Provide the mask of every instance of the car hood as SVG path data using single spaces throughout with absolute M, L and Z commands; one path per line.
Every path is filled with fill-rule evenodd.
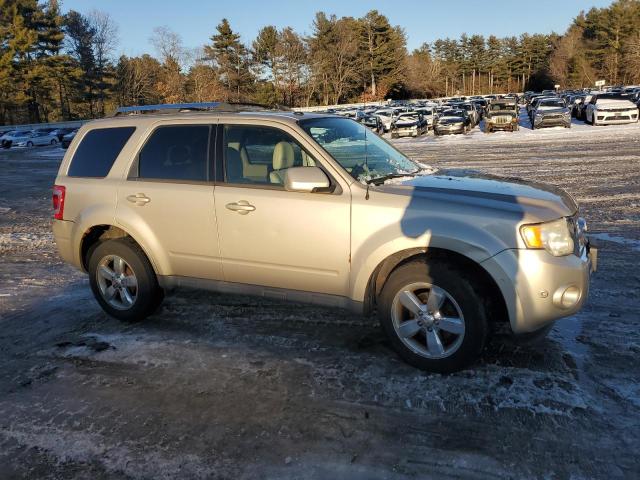
M 632 109 L 637 107 L 632 101 L 621 99 L 599 99 L 596 103 L 596 108 L 628 108 Z
M 460 123 L 464 122 L 464 117 L 448 116 L 442 116 L 438 118 L 438 122 L 441 123 Z
M 528 213 L 542 221 L 552 220 L 564 216 L 574 215 L 578 208 L 572 197 L 561 189 L 547 184 L 526 181 L 515 178 L 505 178 L 473 172 L 457 171 L 441 172 L 437 174 L 397 179 L 378 188 L 391 193 L 430 198 L 457 203 L 471 204 L 488 208 Z
M 562 113 L 567 111 L 569 110 L 565 107 L 545 106 L 539 106 L 536 110 L 536 112 L 549 113 Z
M 419 121 L 418 119 L 399 119 L 394 122 L 395 126 L 402 127 L 406 127 L 411 126 L 418 125 Z

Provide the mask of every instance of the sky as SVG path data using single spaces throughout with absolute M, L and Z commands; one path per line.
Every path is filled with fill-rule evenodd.
M 208 42 L 221 18 L 227 18 L 233 30 L 240 33 L 244 42 L 249 45 L 263 25 L 274 25 L 279 28 L 291 25 L 297 33 L 309 34 L 315 13 L 320 10 L 339 16 L 363 16 L 369 10 L 376 9 L 387 16 L 393 25 L 400 25 L 407 33 L 407 46 L 411 50 L 439 38 L 458 38 L 462 33 L 504 36 L 517 35 L 524 33 L 563 33 L 580 11 L 610 5 L 612 0 L 389 0 L 272 0 L 89 0 L 61 0 L 63 13 L 73 9 L 85 14 L 94 9 L 108 12 L 119 27 L 119 53 L 131 56 L 155 52 L 149 40 L 155 27 L 166 25 L 182 36 L 185 48 L 197 48 Z

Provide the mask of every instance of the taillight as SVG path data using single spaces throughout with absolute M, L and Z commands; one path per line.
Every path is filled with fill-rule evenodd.
M 65 195 L 66 193 L 66 188 L 63 186 L 54 185 L 53 190 L 52 198 L 54 214 L 54 219 L 59 220 L 63 220 Z

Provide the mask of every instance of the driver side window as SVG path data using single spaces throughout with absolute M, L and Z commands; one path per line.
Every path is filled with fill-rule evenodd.
M 303 150 L 297 142 L 286 133 L 276 128 L 244 125 L 225 125 L 224 130 L 223 141 L 224 177 L 226 183 L 239 184 L 262 184 L 276 186 L 283 186 L 286 169 L 293 167 L 316 166 L 315 160 Z

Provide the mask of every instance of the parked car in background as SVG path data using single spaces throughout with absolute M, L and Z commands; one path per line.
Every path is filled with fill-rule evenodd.
M 425 106 L 417 108 L 415 111 L 421 113 L 427 123 L 428 129 L 432 129 L 438 114 L 437 113 L 437 108 L 436 104 L 431 106 Z
M 446 110 L 442 112 L 434 126 L 434 135 L 457 134 L 463 134 L 468 132 L 471 128 L 471 121 L 466 110 L 457 109 L 455 110 Z
M 380 135 L 384 133 L 384 127 L 379 117 L 375 115 L 367 114 L 358 121 L 376 133 Z
M 30 130 L 12 130 L 0 137 L 0 145 L 4 148 L 9 148 L 13 146 L 17 138 L 22 138 L 30 134 Z
M 62 128 L 58 128 L 52 131 L 51 133 L 56 136 L 59 142 L 61 142 L 64 136 L 69 133 L 75 130 L 76 130 L 76 128 L 66 127 Z
M 543 98 L 538 101 L 534 111 L 532 111 L 531 120 L 531 125 L 532 129 L 555 126 L 563 126 L 566 128 L 571 128 L 571 113 L 563 99 L 557 97 L 555 98 Z
M 471 120 L 471 125 L 473 127 L 480 123 L 481 115 L 475 103 L 470 102 L 466 102 L 460 105 L 460 109 L 465 109 L 468 113 Z
M 50 145 L 55 145 L 58 143 L 58 139 L 51 129 L 44 129 L 40 130 L 33 130 L 24 135 L 14 137 L 13 144 L 14 147 L 28 147 Z
M 402 137 L 406 136 L 417 137 L 422 135 L 428 131 L 428 125 L 422 114 L 418 112 L 405 112 L 400 114 L 392 121 L 391 132 L 391 137 L 394 138 Z
M 74 129 L 69 133 L 63 136 L 63 138 L 61 142 L 60 143 L 62 148 L 67 149 L 76 135 L 78 131 L 78 129 Z
M 506 98 L 494 101 L 489 106 L 484 119 L 485 123 L 485 132 L 490 133 L 496 130 L 503 130 L 516 131 L 519 127 L 519 108 L 515 99 L 509 99 Z
M 595 126 L 600 125 L 632 123 L 638 122 L 638 106 L 623 96 L 618 94 L 605 94 L 593 95 L 585 110 L 585 122 L 589 123 Z
M 382 109 L 375 111 L 375 115 L 379 117 L 383 125 L 384 132 L 389 132 L 391 128 L 392 122 L 396 115 L 396 112 L 392 109 Z

